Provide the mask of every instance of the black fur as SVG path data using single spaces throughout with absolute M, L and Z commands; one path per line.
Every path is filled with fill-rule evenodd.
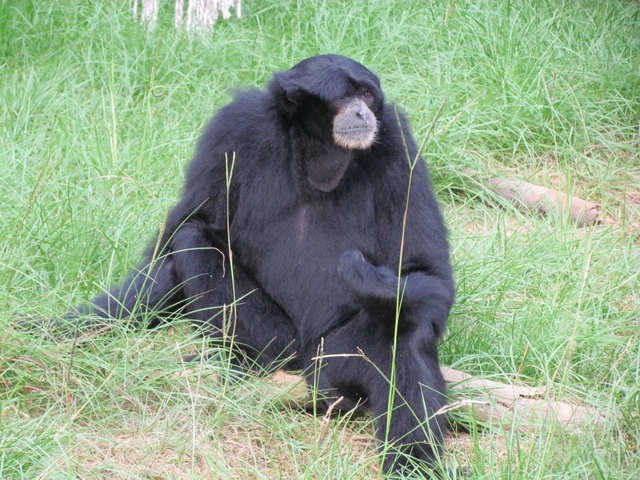
M 213 337 L 221 335 L 223 320 L 235 322 L 230 328 L 246 356 L 267 367 L 286 358 L 285 368 L 307 371 L 329 404 L 342 395 L 338 408 L 349 409 L 358 405 L 371 410 L 378 418 L 378 436 L 391 447 L 384 463 L 386 472 L 403 468 L 407 455 L 431 463 L 439 451 L 445 426 L 443 416 L 433 414 L 445 405 L 445 384 L 438 365 L 437 343 L 444 330 L 454 293 L 445 228 L 422 158 L 417 161 L 411 176 L 410 165 L 418 152 L 403 115 L 384 100 L 377 77 L 359 63 L 337 55 L 312 57 L 286 72 L 276 73 L 265 91 L 251 90 L 238 93 L 234 101 L 222 108 L 205 129 L 187 175 L 181 200 L 171 211 L 160 236 L 139 268 L 119 287 L 78 309 L 82 313 L 136 319 L 145 312 L 181 311 Z M 332 121 L 345 97 L 357 97 L 362 90 L 374 94 L 367 104 L 377 120 L 376 141 L 369 148 L 348 150 L 336 145 L 331 138 Z M 402 301 L 397 330 L 394 412 L 387 416 L 399 282 Z M 234 303 L 233 267 L 237 317 L 220 307 Z M 406 204 L 406 229 L 402 243 Z

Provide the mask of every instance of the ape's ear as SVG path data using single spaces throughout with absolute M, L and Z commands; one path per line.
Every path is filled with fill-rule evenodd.
M 287 99 L 290 102 L 297 105 L 300 101 L 303 96 L 304 92 L 301 88 L 297 87 L 291 87 L 293 88 L 284 89 L 284 92 Z
M 285 100 L 294 105 L 298 105 L 303 97 L 307 93 L 301 84 L 298 77 L 294 72 L 289 71 L 285 71 L 274 74 L 273 86 L 282 94 Z

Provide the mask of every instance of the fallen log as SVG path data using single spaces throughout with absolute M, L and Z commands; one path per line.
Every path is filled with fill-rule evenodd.
M 471 413 L 477 422 L 489 425 L 498 425 L 508 430 L 514 428 L 529 430 L 542 424 L 554 423 L 558 426 L 568 430 L 577 430 L 590 425 L 602 425 L 606 417 L 603 412 L 567 401 L 556 400 L 547 396 L 547 387 L 518 386 L 475 377 L 466 373 L 443 366 L 441 369 L 453 398 L 451 404 L 447 407 L 448 411 L 459 409 Z
M 553 213 L 565 214 L 580 227 L 585 227 L 599 222 L 601 208 L 599 204 L 583 200 L 577 197 L 568 195 L 553 189 L 532 184 L 522 180 L 499 178 L 484 178 L 476 172 L 469 171 L 468 173 L 479 177 L 483 185 L 522 211 L 532 211 L 542 215 L 547 215 Z
M 552 212 L 568 214 L 573 222 L 580 227 L 588 226 L 597 222 L 601 207 L 595 203 L 586 201 L 574 196 L 570 196 L 565 193 L 519 180 L 496 178 L 492 178 L 482 182 L 500 196 L 514 204 L 518 208 L 535 211 L 542 215 L 546 215 Z
M 603 412 L 573 403 L 551 399 L 546 396 L 547 388 L 512 385 L 481 378 L 444 366 L 440 368 L 448 385 L 451 401 L 440 413 L 461 412 L 465 414 L 450 416 L 455 423 L 456 418 L 466 417 L 465 423 L 469 423 L 469 415 L 480 425 L 500 426 L 507 430 L 514 429 L 529 430 L 540 424 L 553 422 L 560 427 L 570 430 L 575 430 L 592 425 L 601 425 L 606 418 Z M 313 398 L 302 377 L 279 371 L 267 380 L 269 384 L 278 386 L 275 390 L 271 388 L 269 394 L 265 389 L 265 395 L 277 395 L 277 401 L 287 408 L 313 408 Z

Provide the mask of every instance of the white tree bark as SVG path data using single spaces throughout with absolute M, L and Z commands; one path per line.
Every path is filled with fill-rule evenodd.
M 206 31 L 211 30 L 220 15 L 225 19 L 231 18 L 231 9 L 235 7 L 237 18 L 241 17 L 241 0 L 187 0 L 185 5 L 185 0 L 175 0 L 174 15 L 174 24 L 177 29 L 183 28 L 189 31 Z M 133 12 L 134 18 L 138 19 L 138 13 L 140 10 L 140 19 L 142 23 L 146 24 L 149 29 L 154 29 L 157 25 L 159 6 L 159 0 L 133 0 Z

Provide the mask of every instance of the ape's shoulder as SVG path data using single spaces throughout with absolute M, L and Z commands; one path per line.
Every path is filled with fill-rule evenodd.
M 235 171 L 242 178 L 247 178 L 247 170 L 252 170 L 274 158 L 283 158 L 282 151 L 287 144 L 286 134 L 278 119 L 277 102 L 270 92 L 256 89 L 249 89 L 236 92 L 232 101 L 218 110 L 205 126 L 201 134 L 194 157 L 188 168 L 185 189 L 214 187 L 222 183 L 230 171 L 233 162 Z
M 405 114 L 400 107 L 394 104 L 386 103 L 382 109 L 379 121 L 379 130 L 377 139 L 374 147 L 371 153 L 372 158 L 368 159 L 372 162 L 376 160 L 387 168 L 408 172 L 411 168 L 411 164 L 414 163 L 413 170 L 421 171 L 426 169 L 426 165 L 423 161 L 415 162 L 419 155 L 418 149 L 411 130 L 409 123 Z
M 398 105 L 391 103 L 386 103 L 382 109 L 380 121 L 380 139 L 379 143 L 394 149 L 402 148 L 406 149 L 407 143 L 413 144 L 413 140 L 411 130 L 405 113 Z
M 201 139 L 204 142 L 225 143 L 232 147 L 236 146 L 234 142 L 244 145 L 252 142 L 254 134 L 267 134 L 274 130 L 274 119 L 275 101 L 271 93 L 255 89 L 247 89 L 235 92 L 233 100 L 218 110 L 206 126 Z
M 255 89 L 236 92 L 235 97 L 232 101 L 218 110 L 203 129 L 199 142 L 197 156 L 205 155 L 211 160 L 218 158 L 220 154 L 235 152 L 238 154 L 242 151 L 259 149 L 262 143 L 274 137 L 281 141 L 281 132 L 278 127 L 276 102 L 271 93 Z

